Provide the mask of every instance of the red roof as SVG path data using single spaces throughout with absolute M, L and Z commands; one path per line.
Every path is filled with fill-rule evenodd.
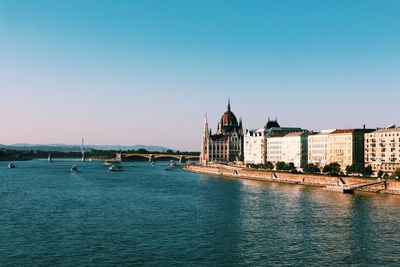
M 348 133 L 352 133 L 357 129 L 338 129 L 333 132 L 330 134 L 339 134 Z

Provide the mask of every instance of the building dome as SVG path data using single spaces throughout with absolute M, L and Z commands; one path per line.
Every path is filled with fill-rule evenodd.
M 270 120 L 268 117 L 268 121 L 264 128 L 267 129 L 274 128 L 272 127 L 280 128 L 280 126 L 277 121 L 277 119 L 273 120 Z
M 233 112 L 231 112 L 230 108 L 230 104 L 228 101 L 228 107 L 227 111 L 223 114 L 220 120 L 220 125 L 223 126 L 238 126 L 238 122 L 236 117 Z

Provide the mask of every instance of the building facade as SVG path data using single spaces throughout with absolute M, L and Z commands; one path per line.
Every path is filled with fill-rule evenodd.
M 329 164 L 328 157 L 328 140 L 329 134 L 335 131 L 334 129 L 332 130 L 323 130 L 319 133 L 311 134 L 308 137 L 308 162 L 309 164 L 313 164 L 321 168 L 328 164 Z
M 267 161 L 271 162 L 271 163 L 275 164 L 280 161 L 282 161 L 282 152 L 283 138 L 286 134 L 278 134 L 267 138 L 266 143 L 267 157 Z
M 218 124 L 217 130 L 214 135 L 208 126 L 207 115 L 204 124 L 200 157 L 200 164 L 217 163 L 225 163 L 243 160 L 243 135 L 242 120 L 238 121 L 232 110 L 231 112 L 230 102 L 228 101 L 227 111 L 223 114 Z
M 264 127 L 256 130 L 246 130 L 244 137 L 244 164 L 264 164 L 268 161 L 267 158 L 267 138 L 272 136 L 284 134 L 292 132 L 301 131 L 301 128 L 287 127 L 282 127 L 278 124 L 277 119 L 271 121 L 268 117 L 268 120 Z
M 371 129 L 339 129 L 341 130 L 336 130 L 328 135 L 328 162 L 331 163 L 336 162 L 340 164 L 342 171 L 348 166 L 355 164 L 364 164 L 364 134 L 374 131 Z
M 264 164 L 266 161 L 266 144 L 265 131 L 262 127 L 261 129 L 253 130 L 246 130 L 246 132 L 244 136 L 244 163 L 247 164 Z
M 364 148 L 365 154 L 365 165 L 371 165 L 373 171 L 375 172 L 382 171 L 391 175 L 396 169 L 400 168 L 400 128 L 396 128 L 394 127 L 383 128 L 385 129 L 379 129 L 370 133 L 365 134 Z
M 267 138 L 267 160 L 275 164 L 280 161 L 287 163 L 294 163 L 295 167 L 299 168 L 307 163 L 307 159 L 308 153 L 307 154 L 308 146 L 308 133 L 304 131 L 299 132 L 294 132 L 272 136 Z

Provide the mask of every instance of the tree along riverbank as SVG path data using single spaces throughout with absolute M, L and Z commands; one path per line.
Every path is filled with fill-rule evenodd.
M 321 187 L 334 186 L 350 186 L 382 181 L 377 178 L 340 177 L 336 177 L 324 175 L 302 174 L 295 174 L 283 172 L 277 172 L 265 170 L 256 170 L 245 168 L 222 165 L 203 166 L 201 165 L 189 165 L 184 167 L 184 170 L 197 173 L 213 176 L 220 176 L 229 178 L 257 180 L 267 182 L 274 182 L 296 184 Z M 390 194 L 400 194 L 400 181 L 388 179 L 383 185 L 383 183 L 362 188 L 356 189 L 356 191 Z

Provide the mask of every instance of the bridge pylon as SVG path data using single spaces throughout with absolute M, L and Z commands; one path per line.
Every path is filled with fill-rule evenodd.
M 154 158 L 155 158 L 153 154 L 151 154 L 149 158 L 149 163 L 150 163 L 154 162 Z

